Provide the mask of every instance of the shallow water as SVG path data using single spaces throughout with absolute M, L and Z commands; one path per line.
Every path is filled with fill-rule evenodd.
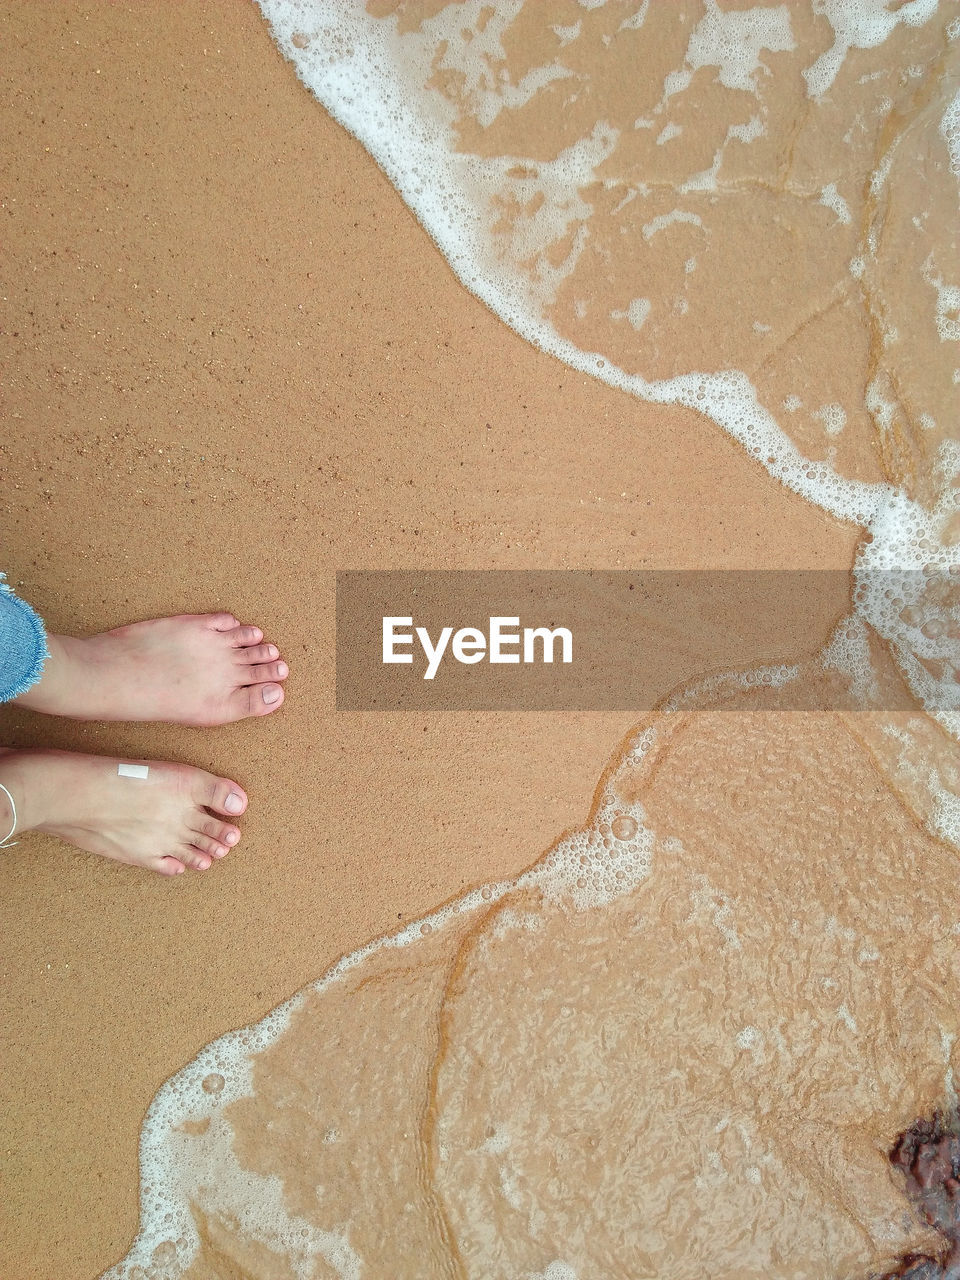
M 488 886 L 349 958 L 255 1027 L 217 1040 L 160 1091 L 143 1130 L 141 1235 L 110 1277 L 525 1277 L 531 1280 L 667 1277 L 864 1278 L 938 1242 L 911 1204 L 887 1153 L 916 1116 L 954 1107 L 960 929 L 955 847 L 960 844 L 960 624 L 957 403 L 960 392 L 960 256 L 956 215 L 960 169 L 960 6 L 924 0 L 768 6 L 647 0 L 333 4 L 315 0 L 260 0 L 276 39 L 310 89 L 376 156 L 466 285 L 543 350 L 648 400 L 698 407 L 782 483 L 863 530 L 849 612 L 819 659 L 681 689 L 614 753 L 591 816 L 515 882 Z M 829 681 L 855 692 L 861 712 L 783 711 L 781 688 L 817 707 Z M 882 712 L 892 685 L 912 690 L 916 713 Z

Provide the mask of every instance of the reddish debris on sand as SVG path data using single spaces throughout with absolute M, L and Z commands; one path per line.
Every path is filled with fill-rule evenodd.
M 904 1257 L 895 1270 L 888 1272 L 878 1280 L 960 1280 L 960 1138 L 955 1121 L 948 1123 L 941 1114 L 935 1114 L 932 1120 L 920 1120 L 899 1136 L 890 1153 L 891 1164 L 903 1171 L 906 1179 L 906 1191 L 925 1221 L 944 1236 L 943 1253 L 938 1257 L 911 1255 Z

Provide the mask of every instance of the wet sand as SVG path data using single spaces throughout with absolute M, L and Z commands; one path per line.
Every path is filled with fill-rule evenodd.
M 3 134 L 10 142 L 0 168 L 5 259 L 3 310 L 2 568 L 55 629 L 85 633 L 157 613 L 228 608 L 263 626 L 291 663 L 287 705 L 277 718 L 211 731 L 64 724 L 5 711 L 2 741 L 184 760 L 238 778 L 252 796 L 240 849 L 210 874 L 165 881 L 101 862 L 35 836 L 4 852 L 2 1142 L 5 1194 L 0 1216 L 0 1273 L 9 1280 L 92 1277 L 124 1252 L 136 1227 L 137 1138 L 144 1111 L 159 1084 L 217 1033 L 252 1021 L 361 942 L 482 880 L 513 874 L 586 814 L 594 785 L 632 717 L 613 714 L 367 716 L 334 712 L 333 591 L 336 568 L 842 566 L 851 563 L 855 533 L 783 491 L 710 423 L 689 412 L 643 406 L 539 355 L 465 292 L 377 167 L 299 85 L 251 4 L 4 4 Z

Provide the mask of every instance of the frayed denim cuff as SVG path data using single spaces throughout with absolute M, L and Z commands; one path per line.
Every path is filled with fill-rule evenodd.
M 6 583 L 4 574 L 0 573 L 0 703 L 8 701 L 23 693 L 39 680 L 48 651 L 45 626 L 38 614 L 24 601 L 19 598 Z

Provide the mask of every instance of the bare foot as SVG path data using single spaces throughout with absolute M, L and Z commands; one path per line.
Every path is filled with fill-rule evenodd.
M 0 755 L 0 781 L 13 797 L 17 815 L 16 834 L 34 829 L 55 835 L 80 848 L 123 863 L 139 866 L 167 875 L 181 874 L 187 867 L 204 870 L 238 843 L 241 831 L 229 820 L 245 811 L 248 799 L 238 784 L 193 767 L 163 762 L 136 762 L 44 749 L 3 751 Z M 0 840 L 11 826 L 12 810 L 7 796 L 0 790 Z M 146 770 L 146 776 L 126 776 L 117 769 L 136 775 Z
M 247 796 L 238 784 L 184 764 L 171 764 L 149 760 L 116 760 L 104 755 L 81 755 L 75 751 L 5 750 L 0 756 L 0 780 L 17 804 L 17 827 L 11 838 L 25 831 L 43 831 L 104 858 L 160 872 L 161 876 L 177 876 L 189 866 L 203 873 L 215 859 L 224 858 L 242 836 L 230 820 L 247 809 Z M 0 790 L 0 841 L 12 825 L 13 812 L 8 797 Z M 127 773 L 146 773 L 146 777 L 124 776 L 119 767 Z
M 40 681 L 13 701 L 18 705 L 49 714 L 93 720 L 163 721 L 194 726 L 210 726 L 274 712 L 283 702 L 282 682 L 289 672 L 275 645 L 263 643 L 263 632 L 257 627 L 241 625 L 232 614 L 183 615 L 135 623 L 88 638 L 48 635 L 49 655 Z

